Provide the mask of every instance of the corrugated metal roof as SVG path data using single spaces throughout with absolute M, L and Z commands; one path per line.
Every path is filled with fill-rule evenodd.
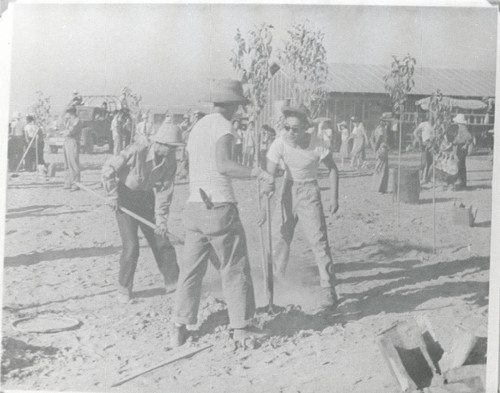
M 476 97 L 495 96 L 495 72 L 486 70 L 458 69 L 443 69 L 423 67 L 416 67 L 414 74 L 415 86 L 409 94 L 422 95 L 429 95 L 439 89 L 446 95 L 453 96 Z M 385 93 L 383 77 L 390 71 L 389 65 L 372 65 L 337 63 L 330 63 L 329 68 L 329 78 L 327 84 L 328 89 L 332 92 L 355 93 Z

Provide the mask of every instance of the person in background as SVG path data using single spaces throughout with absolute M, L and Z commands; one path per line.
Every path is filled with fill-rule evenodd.
M 270 139 L 270 131 L 269 133 L 270 127 L 266 124 L 262 126 L 262 129 L 260 138 L 259 157 L 260 164 L 262 169 L 266 170 L 267 158 L 267 154 L 270 144 L 271 144 Z
M 163 276 L 166 293 L 171 293 L 175 288 L 179 272 L 175 249 L 168 239 L 167 223 L 174 190 L 174 184 L 176 169 L 176 147 L 183 145 L 180 130 L 176 125 L 168 124 L 157 132 L 152 138 L 152 142 L 145 145 L 134 144 L 123 150 L 120 154 L 109 159 L 104 165 L 102 171 L 102 182 L 115 212 L 123 247 L 120 259 L 120 264 L 118 284 L 118 300 L 127 303 L 132 296 L 133 280 L 139 256 L 139 243 L 138 232 L 139 226 L 151 248 L 158 267 Z M 158 225 L 156 231 L 118 209 L 119 205 Z
M 70 191 L 76 191 L 80 189 L 75 183 L 80 181 L 79 150 L 79 145 L 83 126 L 77 115 L 76 108 L 72 107 L 66 110 L 66 114 L 68 117 L 67 128 L 64 133 L 65 138 L 63 147 L 64 163 L 64 167 L 66 172 L 64 189 L 70 189 Z
M 429 183 L 432 171 L 431 170 L 433 162 L 433 146 L 435 135 L 434 126 L 432 117 L 428 113 L 427 119 L 419 124 L 416 128 L 413 133 L 414 137 L 418 142 L 421 147 L 421 184 Z
M 331 122 L 330 120 L 326 120 L 319 123 L 318 128 L 318 137 L 330 151 L 331 153 L 333 150 L 333 137 L 334 139 L 333 131 L 331 127 Z
M 13 119 L 10 125 L 9 153 L 9 169 L 12 171 L 16 170 L 16 168 L 19 164 L 23 155 L 26 146 L 24 128 L 25 124 L 22 120 L 22 116 L 20 112 L 15 112 L 13 115 Z
M 150 141 L 150 137 L 152 133 L 152 129 L 153 129 L 152 125 L 149 121 L 149 117 L 148 113 L 142 113 L 140 122 L 137 125 L 136 130 L 134 134 L 134 143 L 141 144 L 148 144 Z
M 388 159 L 389 147 L 385 141 L 381 142 L 375 154 L 376 156 L 376 160 L 374 172 L 372 178 L 372 190 L 382 193 L 386 193 L 387 191 L 389 175 L 389 170 Z
M 253 165 L 255 153 L 255 131 L 254 122 L 250 121 L 244 136 L 244 150 L 245 148 L 244 157 L 244 165 L 252 167 Z
M 340 154 L 341 162 L 341 169 L 343 169 L 344 165 L 344 160 L 349 160 L 350 156 L 349 147 L 350 133 L 346 122 L 342 120 L 342 122 L 338 124 L 339 134 L 340 132 L 341 138 Z
M 24 128 L 25 145 L 29 147 L 25 157 L 25 167 L 26 171 L 34 172 L 37 170 L 36 153 L 37 146 L 35 141 L 32 142 L 32 139 L 36 137 L 38 133 L 38 127 L 35 123 L 34 117 L 29 114 L 26 118 L 26 124 Z
M 183 215 L 185 234 L 185 242 L 174 308 L 174 328 L 171 345 L 177 347 L 185 343 L 188 335 L 186 325 L 196 325 L 202 287 L 202 281 L 207 269 L 209 257 L 221 276 L 223 293 L 227 304 L 230 326 L 233 331 L 233 338 L 236 342 L 262 337 L 263 333 L 251 325 L 255 310 L 255 300 L 245 233 L 240 218 L 236 199 L 231 179 L 256 177 L 267 182 L 273 179 L 258 167 L 250 168 L 238 164 L 232 157 L 232 151 L 235 138 L 231 122 L 240 105 L 247 105 L 250 101 L 244 96 L 242 84 L 234 80 L 218 80 L 212 87 L 210 96 L 214 106 L 213 113 L 206 115 L 193 127 L 187 147 L 189 157 L 190 193 Z
M 353 127 L 350 137 L 353 141 L 353 145 L 351 153 L 351 168 L 355 168 L 358 170 L 364 165 L 366 144 L 368 143 L 368 138 L 365 131 L 364 127 L 362 123 L 358 118 L 354 116 L 351 120 Z
M 125 120 L 125 109 L 120 109 L 122 110 L 116 111 L 111 124 L 111 128 L 113 140 L 113 147 L 114 145 L 113 154 L 118 155 L 124 147 L 124 138 L 123 128 Z
M 122 148 L 124 148 L 130 145 L 132 140 L 132 136 L 134 132 L 134 126 L 132 118 L 128 109 L 125 109 L 123 115 L 123 123 L 122 130 L 123 140 L 123 144 Z
M 378 151 L 382 143 L 386 143 L 387 145 L 387 124 L 385 119 L 381 118 L 380 117 L 379 123 L 375 130 L 373 132 L 370 141 L 373 151 L 376 152 Z
M 331 191 L 331 204 L 328 209 L 331 214 L 335 214 L 339 208 L 338 201 L 338 184 L 339 174 L 330 151 L 317 137 L 314 133 L 310 134 L 306 132 L 309 126 L 309 111 L 303 105 L 299 106 L 285 106 L 281 109 L 285 117 L 284 129 L 287 131 L 284 137 L 277 138 L 270 147 L 267 156 L 267 171 L 274 177 L 280 162 L 284 162 L 285 170 L 285 179 L 281 189 L 277 207 L 273 216 L 273 260 L 275 264 L 275 274 L 283 279 L 289 259 L 290 249 L 297 223 L 300 222 L 314 254 L 319 271 L 320 281 L 319 306 L 323 308 L 334 308 L 338 301 L 335 287 L 336 282 L 330 246 L 328 240 L 326 223 L 318 180 L 318 168 L 321 162 L 328 168 Z M 274 193 L 274 181 L 263 190 L 269 194 Z
M 234 120 L 233 123 L 233 130 L 235 137 L 235 142 L 233 150 L 233 158 L 237 163 L 242 164 L 243 158 L 243 142 L 244 134 L 240 126 L 240 121 L 238 120 Z
M 467 127 L 467 122 L 464 114 L 458 114 L 454 117 L 453 122 L 458 125 L 458 129 L 455 137 L 453 143 L 455 151 L 458 161 L 458 177 L 457 181 L 454 186 L 455 191 L 462 190 L 466 188 L 467 184 L 467 177 L 466 158 L 468 154 L 470 146 L 473 144 L 473 138 Z
M 68 106 L 70 107 L 74 107 L 79 106 L 83 104 L 83 99 L 81 95 L 79 94 L 78 90 L 74 90 L 73 92 L 73 96 Z

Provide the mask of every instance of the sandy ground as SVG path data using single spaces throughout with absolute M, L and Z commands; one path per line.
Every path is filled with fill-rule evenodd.
M 113 214 L 99 200 L 83 191 L 71 193 L 63 189 L 63 172 L 50 179 L 27 173 L 9 179 L 4 270 L 2 386 L 6 389 L 160 392 L 400 392 L 399 386 L 392 377 L 377 345 L 377 335 L 397 322 L 426 315 L 433 325 L 443 350 L 449 350 L 459 328 L 482 337 L 486 336 L 487 328 L 492 164 L 485 155 L 468 158 L 469 190 L 457 192 L 437 188 L 437 253 L 433 255 L 433 218 L 432 191 L 427 185 L 422 191 L 420 205 L 401 205 L 399 228 L 392 196 L 370 192 L 370 174 L 345 170 L 340 173 L 340 211 L 333 217 L 327 216 L 330 242 L 336 265 L 342 303 L 334 313 L 319 313 L 316 306 L 318 277 L 312 254 L 299 228 L 292 250 L 288 281 L 275 284 L 275 304 L 286 307 L 273 316 L 261 310 L 255 318 L 256 324 L 269 330 L 272 336 L 254 350 L 235 349 L 228 337 L 227 316 L 217 272 L 211 267 L 205 279 L 199 323 L 187 348 L 213 344 L 211 348 L 194 356 L 163 367 L 115 388 L 111 384 L 141 369 L 163 361 L 176 352 L 169 347 L 173 298 L 164 292 L 151 252 L 141 237 L 141 255 L 135 280 L 134 299 L 127 305 L 118 304 L 115 297 L 120 241 Z M 256 224 L 256 187 L 254 181 L 234 181 L 235 188 L 247 237 L 258 306 L 266 305 L 262 280 L 258 228 Z M 82 323 L 77 329 L 53 334 L 20 333 L 11 326 L 16 319 L 44 314 L 79 318 Z M 83 182 L 102 192 L 98 185 L 100 167 L 109 155 L 98 153 L 93 155 L 82 155 Z M 479 208 L 474 228 L 452 225 L 450 210 L 455 200 Z M 179 183 L 176 188 L 170 221 L 171 231 L 182 236 L 181 213 L 187 194 L 187 183 Z M 322 177 L 321 184 L 325 200 L 329 199 L 327 178 Z M 405 164 L 416 164 L 418 155 L 404 155 Z M 48 155 L 48 162 L 62 162 L 62 154 Z

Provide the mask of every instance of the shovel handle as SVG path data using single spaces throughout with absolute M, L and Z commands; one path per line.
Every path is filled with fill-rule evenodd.
M 157 230 L 157 225 L 153 223 L 139 215 L 133 212 L 128 209 L 118 205 L 118 209 L 140 222 L 148 226 L 153 229 Z M 100 199 L 107 204 L 111 203 L 104 197 L 93 190 L 78 182 L 74 182 L 78 187 L 92 194 Z M 180 243 L 184 244 L 183 240 L 178 237 L 170 232 L 167 232 L 168 236 L 172 237 L 176 241 Z

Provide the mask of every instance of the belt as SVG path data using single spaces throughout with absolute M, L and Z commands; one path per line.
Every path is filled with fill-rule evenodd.
M 302 185 L 311 184 L 315 184 L 319 182 L 316 180 L 308 180 L 300 181 L 289 179 L 285 179 L 285 182 L 288 182 L 294 184 Z

